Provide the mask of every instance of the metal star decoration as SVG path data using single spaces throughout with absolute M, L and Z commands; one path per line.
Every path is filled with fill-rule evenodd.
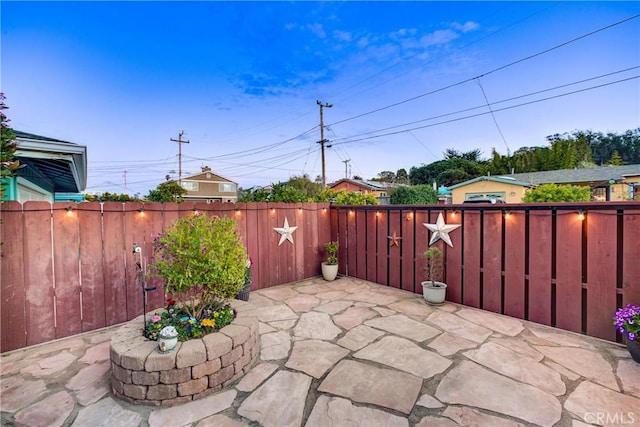
M 394 230 L 393 235 L 390 235 L 386 237 L 391 240 L 389 242 L 389 247 L 398 246 L 399 248 L 399 240 L 403 239 L 402 238 L 402 237 L 396 235 L 396 233 Z
M 275 227 L 274 230 L 281 235 L 278 245 L 279 247 L 286 239 L 293 244 L 294 243 L 292 235 L 294 231 L 299 227 L 296 226 L 290 227 L 287 219 L 285 216 L 284 222 L 284 226 L 281 228 Z
M 461 224 L 445 224 L 442 214 L 443 213 L 439 213 L 436 224 L 431 224 L 423 223 L 423 225 L 433 233 L 429 243 L 431 245 L 441 238 L 445 242 L 451 247 L 453 246 L 449 233 L 454 230 L 461 226 Z

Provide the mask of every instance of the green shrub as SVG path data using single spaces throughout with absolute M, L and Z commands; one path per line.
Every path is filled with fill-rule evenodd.
M 390 195 L 390 204 L 436 204 L 438 200 L 436 191 L 429 185 L 416 185 L 414 186 L 403 186 L 393 189 Z
M 171 294 L 188 315 L 199 320 L 203 312 L 212 307 L 219 306 L 220 302 L 234 297 L 242 288 L 244 284 L 248 259 L 245 248 L 237 231 L 235 221 L 230 218 L 223 218 L 201 214 L 181 218 L 153 240 L 154 254 L 149 267 L 150 274 L 165 280 L 165 292 Z
M 589 187 L 572 185 L 543 184 L 527 192 L 523 198 L 523 202 L 528 203 L 559 202 L 585 202 L 591 200 L 591 191 Z

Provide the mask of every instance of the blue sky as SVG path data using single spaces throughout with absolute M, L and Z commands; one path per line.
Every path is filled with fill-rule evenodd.
M 522 147 L 544 145 L 546 135 L 581 130 L 623 132 L 640 126 L 640 4 L 636 2 L 152 2 L 1 2 L 1 84 L 10 108 L 7 113 L 15 129 L 88 145 L 90 191 L 145 193 L 169 176 L 178 177 L 178 145 L 171 141 L 181 130 L 190 143 L 182 145 L 183 177 L 205 165 L 242 186 L 265 185 L 305 173 L 314 178 L 321 173 L 318 100 L 334 105 L 324 110 L 328 182 L 345 177 L 345 160 L 350 174 L 370 178 L 385 170 L 406 169 L 439 160 L 447 147 L 463 151 L 480 149 L 487 158 L 493 148 L 504 154 Z

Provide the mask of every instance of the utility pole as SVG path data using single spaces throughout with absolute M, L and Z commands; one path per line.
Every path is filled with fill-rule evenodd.
M 347 159 L 349 160 L 345 160 L 341 162 L 345 163 L 345 178 L 349 178 L 348 171 L 348 164 L 351 160 L 352 159 Z
M 323 111 L 323 108 L 331 108 L 333 105 L 326 103 L 323 104 L 320 100 L 315 101 L 320 108 L 320 134 L 321 138 L 318 143 L 321 144 L 322 173 L 322 188 L 326 188 L 326 174 L 325 153 L 325 142 L 327 142 L 324 137 Z
M 182 165 L 182 159 L 181 148 L 182 144 L 191 142 L 188 140 L 182 140 L 182 136 L 184 135 L 184 131 L 181 131 L 178 136 L 178 139 L 169 138 L 171 142 L 177 142 L 179 147 L 179 155 L 178 153 L 179 161 L 179 169 L 178 176 L 179 174 L 178 184 L 181 185 Z

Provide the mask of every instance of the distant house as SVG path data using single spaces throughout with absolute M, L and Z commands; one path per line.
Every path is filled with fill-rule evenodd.
M 608 166 L 580 169 L 569 169 L 515 174 L 500 176 L 485 176 L 476 178 L 448 187 L 452 192 L 452 203 L 462 203 L 467 200 L 482 199 L 493 199 L 502 200 L 508 203 L 520 203 L 526 191 L 539 185 L 552 183 L 578 185 L 591 187 L 594 201 L 618 201 L 629 200 L 640 197 L 640 165 L 626 165 L 624 166 Z
M 378 200 L 379 204 L 389 204 L 390 200 L 390 192 L 401 184 L 373 181 L 358 180 L 348 179 L 342 179 L 330 185 L 330 188 L 336 190 L 343 190 L 351 192 L 359 192 L 363 194 L 373 194 Z
M 181 185 L 187 192 L 183 197 L 185 201 L 227 202 L 237 202 L 238 196 L 238 187 L 237 183 L 214 173 L 208 166 L 204 166 L 200 173 L 195 174 L 184 177 L 181 181 Z
M 552 171 L 536 172 L 505 175 L 518 180 L 528 182 L 533 186 L 549 183 L 589 186 L 592 190 L 594 201 L 620 201 L 633 199 L 640 196 L 640 164 L 634 165 L 612 166 L 604 166 L 592 168 L 576 169 L 568 169 Z
M 500 200 L 506 203 L 520 203 L 526 192 L 532 186 L 529 183 L 516 180 L 515 178 L 498 176 L 482 176 L 454 185 L 447 187 L 451 191 L 452 203 L 457 204 L 467 201 L 478 200 Z
M 24 166 L 16 171 L 16 176 L 5 180 L 6 187 L 5 199 L 22 202 L 29 201 L 81 201 L 85 199 L 82 193 L 85 189 L 87 182 L 87 150 L 86 146 L 42 136 L 14 130 L 18 144 L 15 158 Z

